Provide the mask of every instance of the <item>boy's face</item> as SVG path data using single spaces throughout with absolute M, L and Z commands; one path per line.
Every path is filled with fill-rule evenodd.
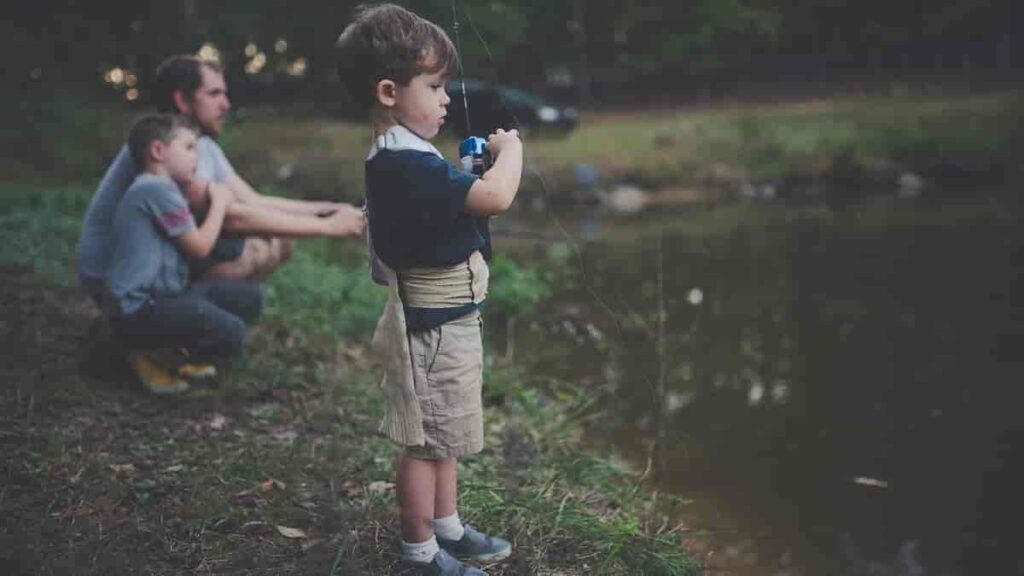
M 168 170 L 170 177 L 180 184 L 185 184 L 194 177 L 198 161 L 197 142 L 197 136 L 192 130 L 184 129 L 179 129 L 174 132 L 170 141 L 164 146 L 162 159 Z
M 424 139 L 430 139 L 436 136 L 444 122 L 447 111 L 446 107 L 450 101 L 444 87 L 446 74 L 442 71 L 435 73 L 422 73 L 415 76 L 406 86 L 395 85 L 395 102 L 393 110 L 395 119 Z

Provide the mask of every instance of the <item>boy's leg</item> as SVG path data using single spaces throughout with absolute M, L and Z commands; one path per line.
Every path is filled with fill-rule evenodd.
M 111 316 L 111 326 L 122 340 L 136 348 L 147 349 L 167 347 L 184 347 L 198 359 L 205 360 L 221 357 L 235 356 L 241 353 L 246 329 L 245 322 L 239 317 L 213 303 L 198 293 L 188 292 L 179 296 L 157 298 L 131 316 Z
M 399 459 L 396 490 L 400 508 L 403 540 L 408 543 L 424 542 L 434 536 L 432 524 L 434 517 L 437 471 L 435 461 L 415 458 L 403 453 Z
M 457 458 L 444 458 L 436 461 L 436 481 L 434 511 L 433 519 L 448 517 L 457 513 Z
M 457 541 L 461 539 L 465 532 L 457 511 L 457 460 L 453 458 L 447 458 L 437 461 L 437 475 L 435 495 L 433 528 L 438 540 Z
M 213 303 L 217 306 L 237 316 L 249 325 L 259 318 L 262 308 L 262 291 L 259 285 L 254 282 L 244 280 L 222 279 L 213 279 L 197 282 L 189 288 L 188 292 Z
M 438 470 L 444 467 L 439 461 L 417 458 L 404 453 L 399 457 L 397 479 L 397 494 L 401 513 L 402 531 L 402 559 L 418 569 L 419 574 L 434 576 L 486 576 L 485 572 L 474 567 L 465 565 L 440 548 L 433 531 L 435 504 L 438 498 Z M 454 481 L 454 477 L 447 475 L 445 482 Z

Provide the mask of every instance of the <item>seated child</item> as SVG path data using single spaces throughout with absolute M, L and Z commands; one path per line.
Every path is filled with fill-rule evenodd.
M 356 18 L 339 37 L 339 74 L 354 102 L 367 110 L 375 138 L 365 168 L 369 237 L 389 289 L 389 299 L 374 336 L 374 350 L 384 358 L 385 415 L 380 430 L 402 449 L 397 465 L 397 495 L 400 509 L 403 560 L 424 574 L 479 575 L 486 573 L 455 558 L 487 562 L 503 559 L 511 553 L 510 542 L 482 534 L 460 520 L 457 508 L 457 458 L 478 452 L 483 448 L 481 323 L 479 309 L 487 292 L 488 268 L 482 255 L 489 247 L 479 219 L 505 211 L 516 196 L 522 169 L 522 146 L 516 132 L 499 130 L 487 140 L 495 164 L 480 178 L 449 165 L 430 142 L 443 124 L 449 99 L 443 86 L 458 57 L 450 40 L 441 28 L 398 6 L 385 4 L 357 10 Z
M 231 194 L 223 187 L 210 187 L 210 210 L 202 225 L 197 227 L 180 187 L 192 179 L 197 165 L 197 130 L 186 119 L 177 115 L 150 115 L 137 120 L 130 132 L 128 146 L 136 165 L 145 167 L 130 185 L 117 207 L 113 223 L 114 255 L 106 272 L 101 304 L 113 331 L 129 348 L 132 366 L 149 391 L 156 394 L 175 394 L 189 389 L 184 376 L 198 364 L 241 353 L 247 323 L 256 319 L 260 311 L 262 294 L 255 283 L 237 280 L 212 280 L 189 285 L 189 260 L 205 258 L 217 240 Z M 186 355 L 176 354 L 182 348 Z

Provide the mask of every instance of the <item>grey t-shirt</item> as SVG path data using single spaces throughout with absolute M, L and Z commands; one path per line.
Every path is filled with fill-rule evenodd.
M 188 284 L 188 261 L 178 248 L 175 239 L 182 234 L 196 228 L 195 221 L 177 184 L 172 179 L 143 172 L 134 181 L 125 193 L 115 212 L 111 233 L 112 261 L 106 275 L 107 290 L 103 298 L 103 308 L 109 314 L 132 314 L 153 297 L 175 295 L 184 292 Z
M 100 286 L 111 264 L 113 251 L 112 228 L 116 210 L 126 191 L 138 175 L 138 171 L 126 146 L 120 151 L 108 169 L 90 203 L 86 213 L 76 252 L 79 277 L 82 284 L 91 290 L 96 286 Z M 197 145 L 198 157 L 196 179 L 222 182 L 234 174 L 233 168 L 216 142 L 208 136 L 199 137 Z

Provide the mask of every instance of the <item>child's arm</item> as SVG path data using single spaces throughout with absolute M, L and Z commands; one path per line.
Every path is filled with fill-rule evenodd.
M 506 131 L 499 129 L 488 137 L 488 149 L 495 158 L 493 165 L 474 183 L 467 194 L 465 206 L 468 213 L 481 216 L 492 216 L 503 212 L 509 208 L 518 190 L 522 171 L 522 144 L 516 130 Z
M 211 185 L 208 192 L 210 203 L 210 207 L 203 224 L 184 233 L 176 238 L 177 247 L 190 259 L 201 259 L 208 256 L 220 234 L 227 207 L 232 200 L 232 195 L 229 190 L 221 186 Z

